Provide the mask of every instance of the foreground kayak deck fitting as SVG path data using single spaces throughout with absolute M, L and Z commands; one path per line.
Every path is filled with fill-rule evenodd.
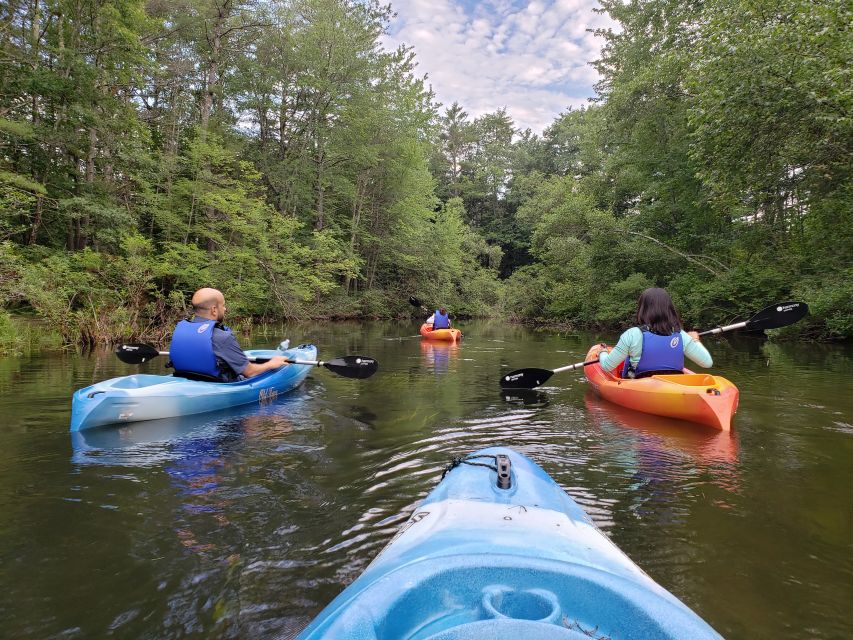
M 737 409 L 739 397 L 738 388 L 726 378 L 708 374 L 697 374 L 685 368 L 683 374 L 665 375 L 654 375 L 646 378 L 624 379 L 602 369 L 598 363 L 584 367 L 586 376 L 594 391 L 606 400 L 628 408 L 646 413 L 694 422 L 726 431 L 730 430 L 733 416 Z M 587 352 L 586 361 L 596 360 L 602 347 L 596 344 Z M 620 365 L 613 371 L 622 371 Z
M 454 328 L 433 330 L 429 324 L 425 323 L 421 325 L 419 332 L 424 339 L 448 342 L 457 342 L 461 340 L 462 335 L 460 330 Z
M 298 637 L 302 640 L 332 639 L 365 640 L 463 640 L 504 638 L 513 640 L 664 639 L 720 639 L 714 630 L 674 596 L 652 580 L 595 527 L 588 515 L 535 463 L 511 449 L 495 447 L 476 452 L 458 463 L 426 498 L 395 537 L 352 585 L 330 603 Z
M 228 383 L 194 381 L 170 375 L 137 374 L 109 379 L 79 390 L 73 394 L 70 431 L 74 432 L 106 425 L 174 417 L 209 412 L 252 403 L 269 401 L 301 384 L 311 370 L 311 365 L 291 364 L 276 370 L 269 371 L 249 379 Z M 251 359 L 261 360 L 279 356 L 302 360 L 316 360 L 317 348 L 313 345 L 302 345 L 286 350 L 250 350 L 245 353 Z

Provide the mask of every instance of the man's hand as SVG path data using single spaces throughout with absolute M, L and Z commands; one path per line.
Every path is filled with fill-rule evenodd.
M 250 378 L 270 370 L 277 369 L 288 365 L 286 358 L 282 356 L 274 356 L 267 361 L 268 362 L 260 363 L 249 362 L 243 371 L 242 375 L 247 378 Z
M 289 363 L 285 357 L 281 356 L 274 356 L 269 360 L 268 364 L 270 365 L 269 368 L 278 368 L 283 367 L 288 365 Z

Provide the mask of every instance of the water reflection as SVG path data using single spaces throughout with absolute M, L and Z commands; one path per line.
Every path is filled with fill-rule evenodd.
M 590 389 L 585 396 L 585 404 L 591 420 L 598 424 L 609 422 L 637 432 L 641 439 L 660 442 L 661 448 L 678 450 L 688 455 L 703 466 L 718 463 L 736 463 L 738 459 L 738 441 L 735 431 L 726 432 L 690 422 L 635 411 L 609 402 L 600 398 Z
M 460 346 L 458 343 L 449 344 L 426 340 L 421 340 L 420 347 L 424 362 L 428 370 L 432 371 L 437 375 L 443 374 L 456 369 L 455 362 L 458 359 Z M 450 367 L 451 362 L 454 362 L 454 368 Z
M 547 393 L 543 391 L 535 389 L 516 389 L 514 390 L 501 390 L 501 396 L 505 402 L 509 404 L 535 408 L 543 408 L 548 406 L 549 402 L 549 398 Z
M 589 389 L 584 399 L 590 421 L 599 428 L 606 429 L 616 426 L 629 431 L 633 434 L 634 451 L 646 477 L 656 481 L 666 479 L 673 474 L 681 475 L 707 471 L 712 471 L 711 483 L 734 493 L 738 487 L 738 441 L 736 433 L 721 431 L 693 423 L 639 412 L 603 400 Z M 685 459 L 690 462 L 690 468 L 685 469 L 682 463 Z
M 269 592 L 256 583 L 270 572 L 259 572 L 258 562 L 299 527 L 288 521 L 288 512 L 269 514 L 265 508 L 278 473 L 286 473 L 291 461 L 282 459 L 275 469 L 256 476 L 255 465 L 259 452 L 294 448 L 294 416 L 300 416 L 310 398 L 310 392 L 299 390 L 282 399 L 263 406 L 251 405 L 222 412 L 139 423 L 72 434 L 73 462 L 82 467 L 102 466 L 108 474 L 112 467 L 139 467 L 135 472 L 125 472 L 122 477 L 143 479 L 147 472 L 165 480 L 143 490 L 146 500 L 156 504 L 154 521 L 160 524 L 153 539 L 137 539 L 134 552 L 146 557 L 168 558 L 166 562 L 154 564 L 157 584 L 168 587 L 163 594 L 171 614 L 163 618 L 161 637 L 187 637 L 206 629 L 205 637 L 231 637 L 236 624 L 252 627 L 255 609 L 275 611 L 277 597 L 287 589 L 287 583 L 277 583 Z M 128 633 L 130 622 L 119 624 Z
M 298 390 L 288 397 L 266 405 L 248 405 L 223 411 L 117 425 L 71 433 L 72 462 L 79 465 L 93 465 L 151 467 L 177 460 L 194 459 L 205 455 L 216 456 L 224 444 L 242 437 L 261 438 L 279 437 L 293 431 L 293 424 L 285 412 L 293 410 L 295 402 L 300 402 Z

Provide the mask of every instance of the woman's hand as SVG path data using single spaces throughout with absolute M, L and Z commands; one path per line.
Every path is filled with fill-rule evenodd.
M 687 333 L 692 339 L 694 341 L 698 343 L 701 343 L 700 337 L 697 331 L 691 331 Z

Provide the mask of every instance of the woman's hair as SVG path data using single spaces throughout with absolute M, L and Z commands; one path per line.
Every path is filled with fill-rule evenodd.
M 637 324 L 641 327 L 646 326 L 654 333 L 660 335 L 669 335 L 682 329 L 682 324 L 679 316 L 668 293 L 663 288 L 648 288 L 641 293 L 638 303 L 637 317 Z

